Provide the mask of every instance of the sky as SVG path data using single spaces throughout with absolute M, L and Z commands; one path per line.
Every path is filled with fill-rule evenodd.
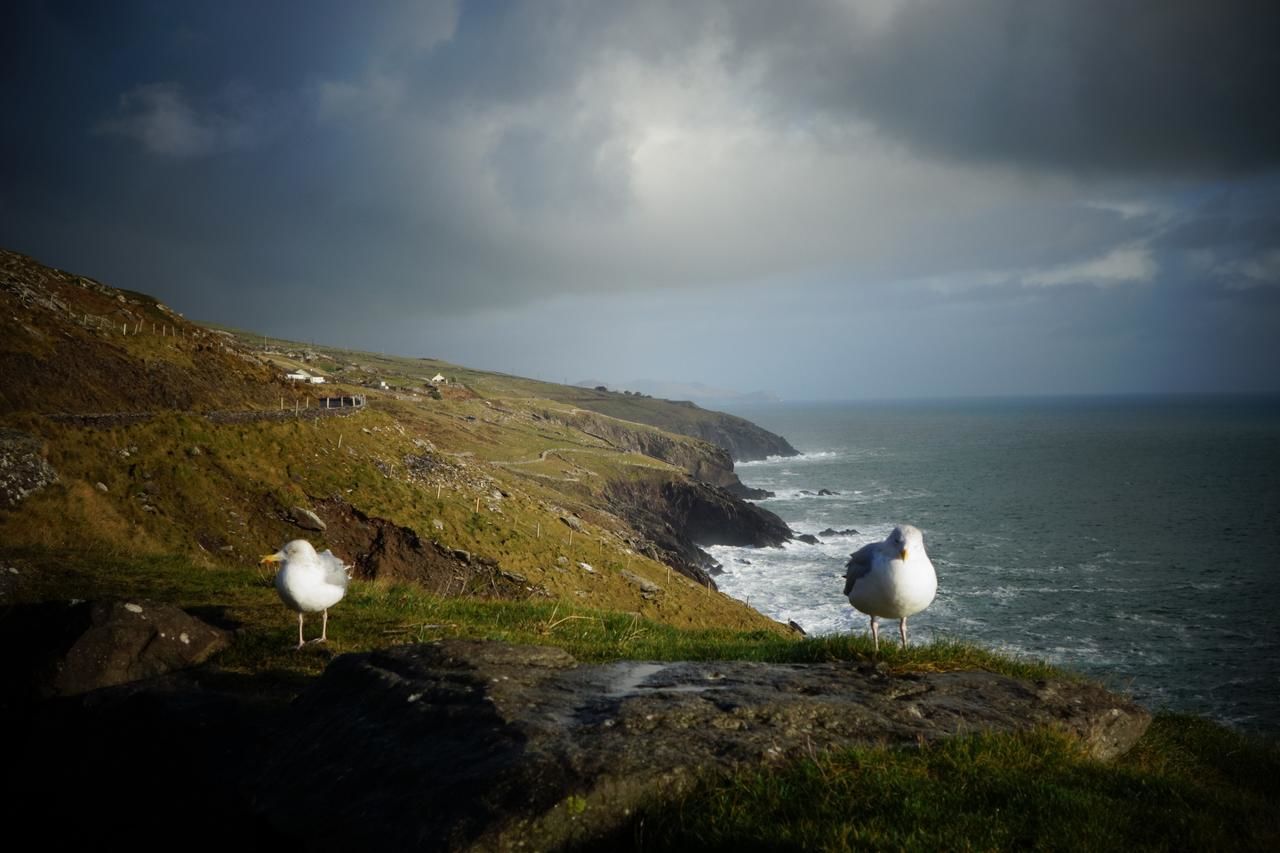
M 899 398 L 980 395 L 1280 391 L 1280 3 L 1178 0 L 943 0 L 562 2 L 39 2 L 10 0 L 0 35 L 0 93 L 8 115 L 0 142 L 0 245 L 122 288 L 151 293 L 187 317 L 294 339 L 413 356 L 559 381 L 599 380 L 621 389 L 638 379 L 692 382 L 795 399 Z

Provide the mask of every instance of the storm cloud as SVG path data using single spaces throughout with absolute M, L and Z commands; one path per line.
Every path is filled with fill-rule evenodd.
M 800 397 L 1149 390 L 1274 390 L 1280 276 L 1280 56 L 1270 43 L 1279 18 L 1272 4 L 1089 2 L 577 3 L 62 4 L 24 1 L 5 31 L 2 90 L 19 122 L 0 142 L 0 243 L 49 262 L 157 295 L 190 316 L 307 340 L 425 355 L 555 379 L 680 379 Z M 871 345 L 878 325 L 924 329 L 916 345 L 886 355 Z

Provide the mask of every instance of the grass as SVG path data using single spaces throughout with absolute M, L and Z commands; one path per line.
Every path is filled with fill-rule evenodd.
M 584 663 L 617 660 L 745 660 L 792 663 L 877 659 L 900 671 L 983 669 L 1026 678 L 1073 677 L 1040 662 L 1012 659 L 955 641 L 937 641 L 904 650 L 888 645 L 876 656 L 868 639 L 860 636 L 804 638 L 771 630 L 737 630 L 729 628 L 683 628 L 628 613 L 543 600 L 509 601 L 432 595 L 416 585 L 353 581 L 346 597 L 330 614 L 330 653 L 363 651 L 395 644 L 454 637 L 562 647 Z M 124 556 L 101 552 L 75 552 L 8 548 L 0 557 L 8 565 L 22 566 L 10 602 L 81 598 L 147 598 L 178 605 L 238 629 L 236 643 L 215 662 L 221 667 L 239 673 L 291 672 L 300 676 L 319 673 L 327 661 L 324 655 L 294 653 L 296 622 L 277 597 L 269 569 L 196 564 L 184 557 L 168 555 Z M 308 637 L 318 629 L 313 618 Z
M 1160 715 L 1135 750 L 1110 765 L 1085 757 L 1070 738 L 1048 730 L 949 739 L 913 749 L 865 748 L 820 755 L 787 767 L 739 774 L 729 780 L 704 782 L 680 797 L 640 814 L 608 843 L 616 849 L 785 850 L 1275 850 L 1280 839 L 1280 751 L 1194 717 Z
M 12 546 L 67 553 L 86 552 L 126 555 L 186 554 L 192 562 L 251 567 L 254 557 L 299 534 L 284 519 L 290 507 L 335 497 L 445 544 L 498 561 L 504 569 L 520 573 L 545 596 L 606 610 L 639 611 L 648 618 L 683 626 L 780 627 L 727 596 L 711 593 L 628 547 L 629 530 L 617 519 L 596 508 L 602 481 L 639 471 L 644 458 L 590 447 L 591 453 L 569 454 L 573 469 L 483 464 L 484 457 L 537 461 L 542 450 L 581 443 L 582 435 L 562 426 L 519 419 L 464 421 L 448 410 L 434 411 L 392 404 L 351 418 L 220 424 L 195 415 L 165 413 L 146 422 L 109 429 L 89 430 L 29 417 L 18 425 L 48 440 L 48 456 L 62 480 L 27 500 L 17 512 L 0 512 L 0 538 Z M 645 599 L 623 574 L 624 569 L 664 588 L 660 599 Z M 560 516 L 579 514 L 584 526 L 572 539 Z M 410 470 L 410 459 L 430 459 L 423 471 Z M 581 560 L 597 569 L 591 576 L 575 568 Z M 442 448 L 474 448 L 470 456 Z M 573 473 L 582 481 L 556 479 Z

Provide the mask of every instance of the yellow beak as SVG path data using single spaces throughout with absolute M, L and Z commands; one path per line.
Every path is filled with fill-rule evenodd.
M 265 555 L 260 559 L 260 564 L 275 563 L 281 562 L 283 558 L 277 553 Z
M 900 553 L 900 556 L 903 561 L 907 560 L 908 556 L 908 550 L 905 548 L 903 548 Z

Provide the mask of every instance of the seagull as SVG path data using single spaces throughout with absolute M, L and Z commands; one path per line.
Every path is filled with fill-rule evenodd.
M 907 644 L 906 618 L 924 610 L 934 599 L 937 587 L 936 572 L 924 549 L 922 532 L 916 526 L 898 525 L 884 541 L 868 544 L 852 554 L 846 568 L 844 593 L 854 608 L 869 615 L 873 639 L 878 652 L 878 617 L 898 618 L 903 649 Z
M 330 549 L 318 554 L 308 540 L 298 539 L 287 543 L 276 553 L 263 556 L 260 563 L 280 563 L 275 579 L 275 586 L 280 597 L 287 606 L 298 612 L 299 632 L 298 650 L 306 644 L 303 638 L 304 613 L 322 611 L 322 635 L 315 642 L 327 642 L 327 610 L 343 598 L 349 581 L 348 568 Z

